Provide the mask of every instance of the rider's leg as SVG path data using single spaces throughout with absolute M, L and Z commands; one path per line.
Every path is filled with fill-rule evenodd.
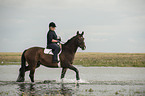
M 58 56 L 56 55 L 60 52 L 60 48 L 59 45 L 55 44 L 57 43 L 54 43 L 50 44 L 47 46 L 53 50 L 54 57 L 53 55 L 53 62 L 58 62 L 58 57 L 57 59 Z

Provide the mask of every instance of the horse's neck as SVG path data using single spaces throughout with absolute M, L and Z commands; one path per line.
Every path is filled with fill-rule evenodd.
M 62 57 L 63 55 L 68 61 L 69 59 L 69 63 L 71 63 L 71 65 L 74 59 L 75 54 L 78 48 L 78 47 L 75 42 L 75 39 L 72 39 L 66 43 L 62 45 L 62 55 L 63 53 Z
M 62 53 L 64 57 L 68 60 L 70 61 L 68 62 L 72 64 L 75 56 L 75 54 L 76 52 L 78 47 L 77 47 L 72 44 L 73 45 L 63 45 L 62 48 Z
M 73 45 L 69 45 L 67 46 L 63 46 L 66 48 L 64 50 L 69 53 L 71 54 L 75 54 L 78 48 L 78 47 Z
M 64 44 L 63 47 L 64 51 L 65 51 L 71 54 L 75 54 L 78 48 L 78 46 L 76 45 L 74 40 L 70 41 L 68 44 Z

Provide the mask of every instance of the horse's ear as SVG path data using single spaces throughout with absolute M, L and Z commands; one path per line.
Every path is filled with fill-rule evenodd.
M 84 35 L 84 31 L 83 30 L 81 35 L 83 36 Z
M 77 35 L 79 35 L 79 31 L 77 31 Z

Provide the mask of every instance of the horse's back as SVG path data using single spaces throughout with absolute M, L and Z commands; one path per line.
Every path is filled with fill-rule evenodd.
M 42 47 L 32 47 L 26 50 L 34 50 L 35 51 L 43 49 L 44 51 L 44 48 Z
M 39 61 L 40 61 L 42 65 L 49 67 L 57 67 L 57 64 L 52 64 L 52 55 L 48 54 L 45 54 L 44 51 L 45 48 L 39 47 L 32 47 L 28 49 L 27 49 L 25 54 L 26 60 L 30 65 L 31 62 L 35 63 Z
M 38 53 L 39 55 L 42 51 L 43 53 L 44 48 L 40 47 L 32 47 L 28 49 L 26 49 L 25 53 L 25 57 L 27 60 L 32 59 L 36 59 L 37 56 L 38 58 Z
M 28 54 L 35 54 L 39 52 L 39 51 L 43 51 L 45 49 L 42 47 L 32 47 L 28 49 L 25 50 L 27 50 L 26 53 L 26 54 L 30 53 Z

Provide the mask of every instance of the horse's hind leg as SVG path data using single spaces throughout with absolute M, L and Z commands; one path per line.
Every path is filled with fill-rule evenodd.
M 30 66 L 29 65 L 25 67 L 25 72 L 30 70 Z M 40 67 L 40 64 L 42 63 L 38 62 L 37 61 L 37 65 L 36 68 Z
M 36 68 L 40 67 L 41 62 L 39 61 L 38 60 Z
M 34 77 L 35 69 L 31 69 L 30 72 L 29 76 L 31 80 L 31 82 L 34 82 Z
M 29 76 L 31 80 L 31 82 L 34 82 L 34 78 L 35 68 L 41 67 L 40 66 L 41 63 L 39 62 L 35 63 L 31 62 L 30 61 L 28 66 L 26 66 L 25 71 L 25 72 L 30 70 L 30 72 Z M 34 64 L 34 65 L 33 66 L 33 64 Z
M 19 71 L 19 75 L 17 79 L 17 82 L 24 82 L 25 80 L 24 76 L 25 78 L 25 70 L 22 68 L 20 68 Z
M 37 62 L 32 60 L 28 60 L 28 66 L 26 70 L 28 71 L 29 69 L 30 71 L 29 75 L 31 82 L 34 82 L 34 77 L 35 69 L 37 66 Z
M 25 67 L 25 72 L 30 70 L 30 67 L 28 66 Z

